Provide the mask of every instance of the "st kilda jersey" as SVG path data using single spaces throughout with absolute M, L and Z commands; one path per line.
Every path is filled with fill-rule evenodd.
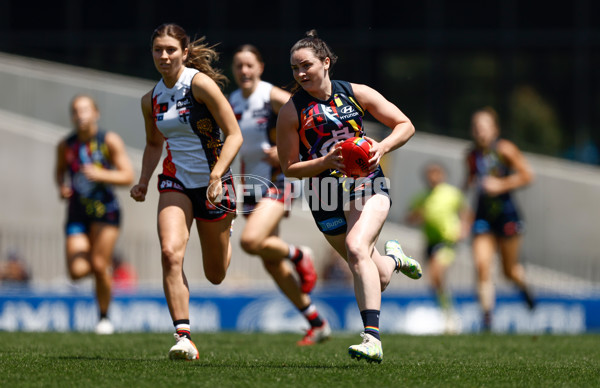
M 265 150 L 275 145 L 276 137 L 276 126 L 277 116 L 272 108 L 270 95 L 274 85 L 261 80 L 254 91 L 248 98 L 244 98 L 240 88 L 231 93 L 229 100 L 243 135 L 244 141 L 238 153 L 240 158 L 242 174 L 255 175 L 276 182 L 284 178 L 280 166 L 274 167 L 266 160 Z
M 299 154 L 302 161 L 314 159 L 326 155 L 334 144 L 352 137 L 360 137 L 364 136 L 363 124 L 364 109 L 359 105 L 354 96 L 351 85 L 347 81 L 332 80 L 332 94 L 328 100 L 320 100 L 311 96 L 303 88 L 294 94 L 292 98 L 298 114 L 299 124 Z M 327 170 L 319 176 L 340 175 L 336 170 Z
M 199 71 L 192 68 L 185 68 L 177 82 L 173 88 L 167 88 L 162 79 L 158 82 L 153 91 L 152 96 L 153 115 L 156 125 L 166 140 L 167 146 L 167 155 L 163 162 L 163 174 L 176 178 L 183 183 L 186 188 L 195 188 L 208 186 L 210 172 L 217 161 L 222 148 L 221 131 L 206 105 L 198 103 L 193 96 L 191 88 L 192 79 Z

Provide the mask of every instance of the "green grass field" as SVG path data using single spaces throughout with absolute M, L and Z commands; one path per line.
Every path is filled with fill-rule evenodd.
M 157 387 L 161 386 L 252 387 L 551 387 L 600 387 L 600 335 L 544 335 L 540 336 L 510 335 L 413 336 L 399 335 L 384 335 L 384 360 L 381 364 L 358 362 L 349 358 L 346 347 L 360 340 L 360 336 L 337 333 L 332 340 L 317 346 L 300 348 L 296 346 L 297 334 L 194 333 L 194 340 L 201 353 L 200 361 L 169 361 L 165 355 L 174 341 L 169 333 L 139 333 L 98 336 L 88 333 L 18 333 L 0 332 L 0 387 L 42 386 L 47 387 Z

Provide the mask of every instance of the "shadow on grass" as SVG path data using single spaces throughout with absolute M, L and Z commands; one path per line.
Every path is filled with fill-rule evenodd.
M 140 362 L 161 361 L 165 359 L 161 357 L 150 358 L 152 357 L 144 358 L 128 358 L 118 357 L 96 356 L 83 356 L 85 355 L 78 356 L 75 355 L 71 356 L 60 356 L 48 357 L 48 358 L 65 361 L 71 360 L 72 361 L 117 361 Z M 169 359 L 165 361 L 170 361 Z
M 362 366 L 359 364 L 342 365 L 302 364 L 292 364 L 268 362 L 259 362 L 247 365 L 243 365 L 235 364 L 236 365 L 222 363 L 218 364 L 214 363 L 207 363 L 197 362 L 192 365 L 196 368 L 211 369 L 233 369 L 237 370 L 242 369 L 254 369 L 258 368 L 267 369 L 302 369 L 325 370 L 342 370 L 353 369 Z
M 287 369 L 291 368 L 304 369 L 327 370 L 342 370 L 360 368 L 368 364 L 365 362 L 359 362 L 348 360 L 349 365 L 329 365 L 319 364 L 315 362 L 307 363 L 301 363 L 297 362 L 289 363 L 284 362 L 250 361 L 246 363 L 241 363 L 236 360 L 215 362 L 198 360 L 194 361 L 176 360 L 171 360 L 162 357 L 150 358 L 128 358 L 100 356 L 87 356 L 83 355 L 79 356 L 62 356 L 48 357 L 50 358 L 63 361 L 107 361 L 124 362 L 122 361 L 144 363 L 153 362 L 151 363 L 160 362 L 187 365 L 197 368 L 213 369 L 233 369 L 237 370 L 244 369 L 269 368 L 274 369 Z

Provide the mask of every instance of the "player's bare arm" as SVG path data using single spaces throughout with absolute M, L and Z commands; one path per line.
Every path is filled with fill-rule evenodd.
M 283 106 L 279 114 L 277 122 L 277 148 L 282 170 L 286 176 L 290 177 L 301 178 L 316 176 L 328 169 L 334 169 L 343 170 L 344 166 L 342 160 L 340 147 L 341 143 L 338 143 L 331 147 L 328 153 L 321 157 L 305 161 L 300 161 L 299 156 L 298 120 L 297 115 L 293 102 L 291 100 Z
M 270 96 L 271 106 L 275 114 L 279 114 L 280 108 L 290 100 L 291 94 L 285 90 L 278 87 L 274 86 L 271 90 Z
M 210 175 L 208 195 L 209 200 L 213 201 L 222 193 L 222 186 L 219 182 L 230 166 L 242 145 L 243 139 L 237 120 L 229 103 L 216 83 L 210 77 L 203 73 L 198 73 L 194 78 L 192 84 L 192 91 L 194 96 L 199 103 L 204 103 L 207 107 L 223 132 L 225 138 L 219 159 L 212 169 Z
M 387 127 L 392 129 L 391 133 L 379 143 L 370 138 L 368 139 L 372 145 L 371 152 L 372 156 L 370 163 L 378 163 L 383 155 L 396 149 L 404 145 L 415 133 L 415 129 L 412 123 L 404 113 L 396 106 L 371 87 L 361 84 L 352 84 L 353 91 L 360 105 L 371 114 L 374 118 Z
M 505 139 L 501 139 L 498 143 L 498 151 L 513 171 L 513 173 L 505 177 L 495 177 L 489 176 L 485 178 L 483 185 L 486 192 L 490 195 L 499 195 L 525 186 L 532 182 L 533 178 L 533 172 L 528 162 L 517 146 L 513 143 Z
M 69 198 L 72 194 L 72 190 L 70 186 L 65 184 L 65 175 L 67 168 L 67 164 L 65 154 L 65 150 L 66 144 L 64 140 L 58 144 L 57 148 L 55 172 L 55 181 L 59 190 L 59 196 L 64 199 Z
M 120 136 L 113 132 L 107 132 L 105 139 L 108 149 L 111 162 L 114 167 L 113 169 L 107 169 L 91 164 L 84 165 L 82 169 L 86 177 L 92 181 L 101 182 L 114 185 L 128 185 L 132 183 L 134 176 L 133 168 L 127 155 L 125 145 Z
M 146 145 L 144 151 L 142 162 L 142 168 L 138 183 L 131 189 L 130 194 L 133 199 L 137 201 L 144 201 L 150 179 L 162 155 L 164 138 L 156 126 L 154 120 L 152 109 L 151 91 L 142 97 L 141 103 L 146 135 Z
M 290 100 L 291 94 L 285 90 L 275 86 L 273 86 L 270 93 L 270 99 L 271 107 L 273 111 L 276 115 L 281 111 L 282 106 Z M 265 160 L 274 167 L 278 167 L 280 164 L 276 146 L 272 147 L 264 150 L 265 154 Z

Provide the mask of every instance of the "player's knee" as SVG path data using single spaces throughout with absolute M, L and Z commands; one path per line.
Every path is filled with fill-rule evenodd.
M 346 246 L 348 257 L 348 263 L 355 263 L 362 259 L 370 257 L 368 253 L 368 248 L 362 244 L 356 241 L 347 241 Z
M 222 283 L 226 276 L 226 271 L 216 270 L 212 270 L 210 271 L 206 271 L 205 274 L 206 277 L 209 282 L 215 285 L 218 285 Z
M 510 268 L 505 268 L 504 271 L 504 277 L 510 280 L 517 281 L 521 280 L 522 276 L 522 271 L 517 267 L 514 267 Z
M 90 274 L 91 270 L 90 262 L 85 259 L 76 259 L 78 258 L 72 260 L 68 265 L 68 273 L 71 280 L 78 280 L 85 277 Z
M 163 268 L 168 269 L 175 267 L 181 267 L 183 259 L 183 255 L 181 254 L 181 250 L 176 248 L 175 245 L 163 242 L 161 245 L 161 260 Z
M 93 260 L 92 259 L 92 263 L 91 270 L 94 275 L 98 276 L 106 274 L 108 270 L 108 265 L 104 259 L 100 258 L 97 259 Z
M 75 281 L 80 279 L 86 276 L 88 274 L 81 271 L 74 270 L 70 268 L 68 272 L 69 272 L 69 276 L 71 280 Z
M 256 239 L 245 237 L 243 235 L 240 241 L 240 244 L 242 248 L 246 253 L 255 255 L 259 254 L 262 245 L 261 242 Z

